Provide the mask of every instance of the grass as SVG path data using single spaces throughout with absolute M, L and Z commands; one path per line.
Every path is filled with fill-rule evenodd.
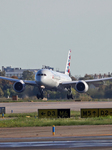
M 36 99 L 30 98 L 26 98 L 22 99 L 20 98 L 17 100 L 12 100 L 11 98 L 7 99 L 9 98 L 0 98 L 0 103 L 9 103 L 16 102 L 14 103 L 21 102 L 66 102 L 75 101 L 71 99 L 72 100 L 64 99 L 51 99 L 45 100 L 34 98 Z
M 48 119 L 46 118 L 42 119 L 38 119 L 37 114 L 36 112 L 32 113 L 28 113 L 14 114 L 5 114 L 5 118 L 11 118 L 9 119 L 1 119 L 0 121 L 0 125 L 1 129 L 3 127 L 25 127 L 42 126 L 50 126 L 54 125 L 56 126 L 60 126 L 64 125 L 62 126 L 75 125 L 107 125 L 112 124 L 112 116 L 103 117 L 87 118 L 80 118 L 80 112 L 78 111 L 71 111 L 71 118 L 64 118 Z M 29 118 L 25 117 L 27 116 L 31 116 Z
M 10 97 L 9 99 L 7 98 L 0 98 L 0 103 L 9 103 L 16 102 L 14 103 L 21 102 L 74 102 L 75 100 L 79 100 L 82 98 L 67 100 L 69 99 L 48 99 L 47 101 L 45 100 L 39 99 L 38 101 L 38 99 L 34 97 L 35 98 L 25 98 L 23 99 L 19 98 L 18 101 L 14 100 L 13 101 Z M 84 101 L 94 101 L 92 102 L 97 101 L 112 101 L 112 99 L 91 99 L 89 100 L 85 98 L 81 100 Z
M 8 118 L 16 117 L 21 118 L 26 118 L 26 116 L 29 116 L 33 118 L 33 117 L 37 116 L 37 112 L 34 112 L 30 113 L 17 113 L 5 114 L 4 116 Z

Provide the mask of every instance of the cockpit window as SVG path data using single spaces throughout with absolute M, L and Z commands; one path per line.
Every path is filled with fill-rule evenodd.
M 37 76 L 46 76 L 46 74 L 37 74 Z

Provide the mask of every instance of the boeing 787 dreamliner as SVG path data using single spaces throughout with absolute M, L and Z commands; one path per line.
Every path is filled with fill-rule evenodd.
M 89 87 L 89 83 L 103 81 L 108 80 L 112 80 L 112 77 L 98 79 L 84 80 L 72 81 L 71 77 L 69 76 L 70 72 L 70 66 L 71 54 L 71 50 L 69 50 L 65 71 L 65 73 L 61 73 L 51 70 L 45 69 L 41 69 L 36 73 L 35 77 L 35 81 L 25 80 L 16 79 L 0 76 L 0 79 L 8 80 L 12 82 L 14 82 L 13 87 L 16 92 L 20 93 L 24 91 L 25 90 L 25 86 L 26 84 L 29 85 L 37 86 L 38 88 L 37 96 L 38 100 L 39 98 L 43 99 L 43 91 L 44 89 L 47 90 L 66 91 L 68 92 L 67 97 L 68 99 L 73 98 L 71 90 L 72 87 L 75 88 L 76 91 L 80 93 L 84 93 L 88 91 Z

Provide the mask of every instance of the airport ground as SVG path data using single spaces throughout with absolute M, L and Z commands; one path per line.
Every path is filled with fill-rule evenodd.
M 99 143 L 103 138 L 103 141 L 101 141 L 101 145 L 97 146 L 98 145 L 91 146 L 91 149 L 112 149 L 112 145 L 109 143 L 109 139 L 111 142 L 112 138 L 112 125 L 76 125 L 74 126 L 56 126 L 56 131 L 54 137 L 52 134 L 52 127 L 30 127 L 10 128 L 0 128 L 0 142 L 1 144 L 5 142 L 33 142 L 34 144 L 35 140 L 37 142 L 42 141 L 40 142 L 47 141 L 59 141 L 63 144 L 63 141 L 74 141 L 74 139 L 76 144 L 78 140 L 79 141 L 83 140 L 82 142 L 83 146 L 80 148 L 80 146 L 78 147 L 72 148 L 74 149 L 87 149 L 88 146 L 90 142 L 93 143 L 93 141 L 92 140 L 96 141 L 97 145 L 98 138 L 99 136 Z M 33 103 L 27 102 L 21 102 L 19 103 L 0 103 L 0 107 L 6 107 L 6 113 L 11 113 L 11 109 L 15 113 L 33 112 L 37 112 L 39 108 L 40 109 L 48 109 L 65 108 L 70 108 L 71 110 L 78 111 L 82 108 L 112 108 L 112 102 L 31 102 Z M 49 145 L 51 144 L 50 142 L 47 148 L 50 149 L 56 149 L 52 147 L 50 148 Z M 42 149 L 42 148 L 43 147 L 34 147 L 36 148 L 38 148 Z M 87 147 L 85 145 L 85 141 L 86 139 Z M 103 148 L 104 143 L 107 144 Z M 21 147 L 21 149 L 25 149 L 26 148 Z M 60 149 L 66 149 L 62 147 L 61 147 Z M 35 148 L 31 147 L 31 150 Z M 45 149 L 44 145 L 43 148 L 44 150 Z M 107 143 L 105 142 L 107 139 Z M 11 149 L 10 147 L 7 149 Z
M 52 135 L 52 126 L 50 127 L 27 127 L 5 128 L 0 128 L 0 138 L 3 138 L 1 141 L 3 140 L 4 142 L 4 138 L 22 138 L 42 137 L 71 137 L 78 136 L 76 137 L 83 136 L 85 137 L 90 136 L 112 136 L 112 125 L 81 125 L 77 125 L 75 126 L 56 126 L 55 129 L 55 135 Z M 9 142 L 12 139 L 8 139 Z M 20 139 L 19 141 L 23 141 L 23 138 L 22 140 Z M 38 139 L 39 141 L 42 139 Z
M 110 150 L 112 147 L 112 125 L 86 125 L 82 126 L 56 126 L 56 130 L 55 135 L 52 135 L 52 127 L 31 127 L 11 128 L 0 128 L 0 149 L 9 149 L 7 150 L 18 149 L 23 150 L 30 149 L 28 150 L 37 149 L 60 149 L 64 150 L 65 149 L 84 150 L 94 149 L 97 150 L 103 150 L 107 149 Z
M 11 113 L 11 110 L 13 110 L 13 113 L 20 113 L 33 112 L 37 112 L 39 108 L 40 109 L 49 109 L 66 108 L 70 108 L 70 110 L 78 111 L 82 108 L 112 108 L 112 102 L 20 102 L 18 103 L 0 103 L 0 107 L 5 107 L 6 109 L 6 113 Z M 88 126 L 84 125 L 86 126 L 56 126 L 56 135 L 54 136 L 88 136 L 104 135 L 111 135 L 112 133 L 112 125 L 104 125 L 106 126 L 100 125 L 96 126 L 90 125 L 92 126 Z M 18 128 L 0 128 L 0 137 L 22 137 L 31 137 L 48 136 L 52 136 L 52 127 L 23 127 Z

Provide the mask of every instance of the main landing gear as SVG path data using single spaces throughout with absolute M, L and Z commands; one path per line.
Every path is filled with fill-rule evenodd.
M 73 99 L 73 97 L 72 93 L 71 88 L 68 88 L 67 100 L 68 99 Z

